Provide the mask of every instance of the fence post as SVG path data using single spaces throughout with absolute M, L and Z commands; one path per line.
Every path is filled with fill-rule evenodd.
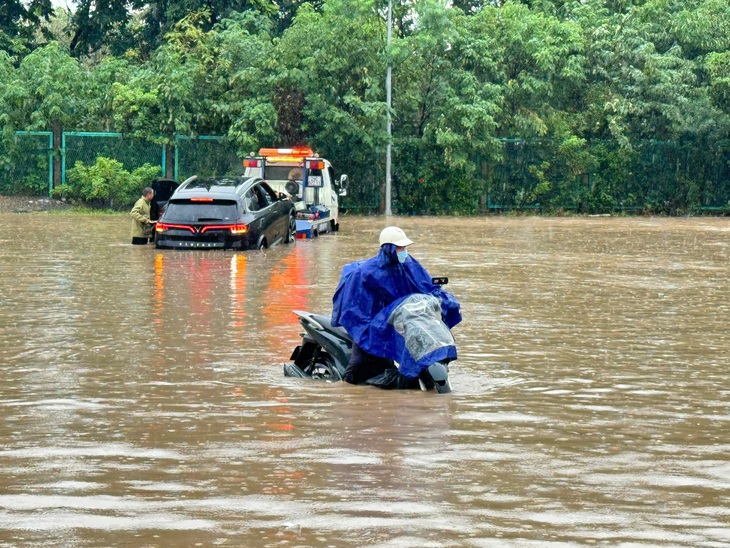
M 173 145 L 167 145 L 167 163 L 166 170 L 168 174 L 171 174 L 173 179 L 177 181 L 178 174 L 177 167 L 178 157 L 177 148 L 177 144 Z
M 48 189 L 49 197 L 53 197 L 52 196 L 54 185 L 53 174 L 54 176 L 54 161 L 53 138 L 53 133 L 49 134 L 48 153 Z
M 54 161 L 53 168 L 53 186 L 60 186 L 64 181 L 62 170 L 63 161 L 65 150 L 63 134 L 61 125 L 57 122 L 54 122 L 52 132 L 54 155 L 57 158 L 59 154 L 62 158 L 61 162 Z
M 66 160 L 66 132 L 63 132 L 62 136 L 61 153 L 60 161 L 57 157 L 55 161 L 59 161 L 60 165 L 61 173 L 61 184 L 65 184 Z
M 177 135 L 173 148 L 174 152 L 173 165 L 172 174 L 173 172 L 173 179 L 177 181 L 178 180 L 179 158 L 178 146 L 177 139 Z M 171 146 L 173 145 L 168 145 Z

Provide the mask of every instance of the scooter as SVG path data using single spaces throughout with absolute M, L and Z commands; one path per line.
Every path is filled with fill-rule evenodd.
M 451 391 L 449 376 L 449 363 L 456 359 L 455 341 L 449 329 L 442 320 L 440 300 L 434 296 L 426 294 L 412 294 L 397 301 L 381 312 L 391 328 L 384 335 L 384 347 L 391 349 L 386 357 L 394 360 L 395 366 L 382 374 L 367 380 L 366 384 L 389 389 L 419 388 L 424 391 L 434 389 L 439 393 L 447 393 Z M 333 382 L 343 380 L 352 349 L 353 340 L 344 328 L 332 326 L 330 317 L 303 311 L 294 311 L 304 329 L 301 344 L 296 347 L 291 356 L 293 363 L 284 364 L 284 376 L 323 380 Z

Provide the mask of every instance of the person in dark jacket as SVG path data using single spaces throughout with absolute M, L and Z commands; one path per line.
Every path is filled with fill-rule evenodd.
M 351 357 L 343 380 L 353 384 L 360 384 L 394 366 L 390 357 L 391 349 L 383 342 L 381 325 L 373 325 L 373 320 L 380 311 L 398 299 L 414 293 L 432 294 L 441 300 L 443 321 L 451 328 L 461 320 L 459 305 L 455 298 L 433 283 L 431 277 L 415 258 L 409 255 L 407 248 L 413 243 L 400 228 L 392 226 L 384 229 L 380 235 L 380 249 L 378 255 L 367 260 L 349 264 L 344 267 L 339 284 L 333 297 L 332 325 L 344 327 L 354 341 Z
M 144 245 L 149 242 L 153 234 L 154 222 L 150 219 L 151 208 L 150 203 L 154 196 L 153 188 L 145 187 L 142 191 L 142 195 L 134 205 L 130 213 L 133 220 L 133 224 L 131 233 L 133 245 Z

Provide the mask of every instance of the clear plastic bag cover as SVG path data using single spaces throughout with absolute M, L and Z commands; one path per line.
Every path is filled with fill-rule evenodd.
M 440 348 L 455 345 L 453 337 L 449 329 L 443 322 L 440 302 L 438 298 L 427 294 L 413 294 L 405 299 L 391 314 L 388 321 L 399 334 L 403 337 L 406 349 L 416 362 L 428 354 Z

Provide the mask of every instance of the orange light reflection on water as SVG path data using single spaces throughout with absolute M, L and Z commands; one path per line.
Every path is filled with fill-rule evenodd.
M 164 256 L 162 253 L 158 253 L 155 258 L 154 265 L 154 289 L 153 322 L 157 328 L 162 328 L 164 323 L 164 280 L 163 276 L 164 268 Z
M 246 298 L 246 272 L 247 260 L 246 255 L 242 253 L 238 253 L 231 258 L 230 267 L 231 314 L 233 319 L 232 326 L 239 333 L 246 325 L 246 319 L 248 315 L 245 308 Z
M 267 300 L 263 308 L 264 322 L 271 350 L 278 353 L 284 349 L 289 354 L 292 335 L 298 333 L 298 321 L 292 310 L 306 309 L 308 304 L 311 291 L 308 282 L 308 277 L 316 275 L 315 267 L 304 256 L 304 246 L 295 246 L 271 271 L 266 290 Z

